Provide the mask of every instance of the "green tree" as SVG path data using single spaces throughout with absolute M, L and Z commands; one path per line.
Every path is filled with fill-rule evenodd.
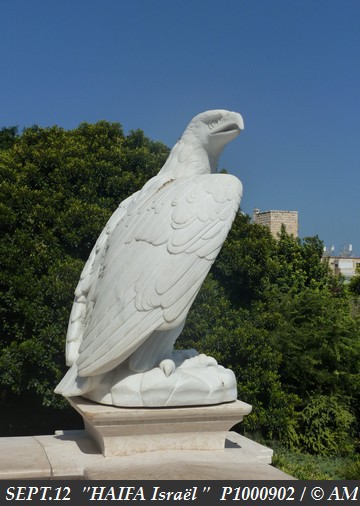
M 268 228 L 251 223 L 248 215 L 239 213 L 236 217 L 227 239 L 213 268 L 214 277 L 224 286 L 227 296 L 235 307 L 249 307 L 256 301 L 265 299 L 277 275 L 278 266 L 276 260 L 276 242 L 271 235 Z
M 283 358 L 283 364 L 281 370 L 282 380 L 289 391 L 295 392 L 304 399 L 309 392 L 332 395 L 341 394 L 347 397 L 354 396 L 360 387 L 359 380 L 359 329 L 356 320 L 351 317 L 349 301 L 337 298 L 327 289 L 320 290 L 308 288 L 295 295 L 289 294 L 277 302 L 277 309 L 282 316 L 273 332 L 278 348 Z
M 350 292 L 351 293 L 356 296 L 360 296 L 360 266 L 358 265 L 357 267 L 355 276 L 353 276 L 350 280 L 348 287 Z
M 64 373 L 64 347 L 66 330 L 74 292 L 83 264 L 106 221 L 122 200 L 138 189 L 159 170 L 166 158 L 169 149 L 160 143 L 149 141 L 141 131 L 134 131 L 125 136 L 119 124 L 102 121 L 94 125 L 84 123 L 74 130 L 66 131 L 58 127 L 46 128 L 33 127 L 25 130 L 7 149 L 0 150 L 0 219 L 2 225 L 0 239 L 0 333 L 0 381 L 1 429 L 3 433 L 28 432 L 40 429 L 38 419 L 35 429 L 28 417 L 14 421 L 16 415 L 11 411 L 15 398 L 17 406 L 62 407 L 65 401 L 53 394 L 53 389 Z M 14 423 L 20 424 L 16 430 Z
M 355 421 L 355 416 L 349 407 L 349 399 L 328 395 L 315 394 L 309 399 L 304 408 L 298 415 L 300 437 L 299 446 L 302 450 L 306 452 L 325 456 L 330 455 L 339 456 L 353 453 L 356 447 L 356 440 L 354 430 Z
M 292 447 L 319 452 L 328 444 L 330 452 L 343 448 L 351 451 L 358 413 L 359 371 L 359 320 L 352 316 L 350 302 L 341 280 L 331 274 L 327 264 L 322 261 L 322 242 L 316 237 L 302 240 L 289 236 L 283 229 L 278 240 L 272 238 L 267 228 L 251 224 L 249 217 L 239 214 L 212 270 L 212 277 L 206 281 L 190 313 L 185 333 L 189 339 L 196 337 L 194 347 L 219 359 L 222 364 L 232 368 L 236 373 L 240 398 L 253 405 L 253 413 L 245 419 L 243 426 L 246 430 L 259 432 L 266 437 L 277 438 Z M 315 398 L 328 400 L 329 410 L 314 412 Z M 317 434 L 317 444 L 310 445 L 316 427 L 316 416 L 323 421 L 323 432 Z M 310 412 L 315 413 L 312 423 L 306 424 L 305 419 Z M 338 421 L 333 423 L 334 412 Z
M 17 126 L 13 126 L 11 127 L 4 127 L 0 129 L 0 150 L 8 149 L 13 146 L 16 141 L 16 139 L 18 135 L 18 128 Z

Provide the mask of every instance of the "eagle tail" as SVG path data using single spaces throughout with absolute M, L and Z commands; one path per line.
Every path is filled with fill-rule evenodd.
M 82 395 L 92 390 L 96 381 L 97 377 L 81 377 L 78 375 L 77 368 L 76 364 L 74 363 L 67 372 L 63 378 L 57 386 L 54 391 L 56 394 L 60 394 L 66 397 L 70 397 Z

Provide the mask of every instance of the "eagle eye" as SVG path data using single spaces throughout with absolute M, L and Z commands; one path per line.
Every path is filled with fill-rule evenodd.
M 218 120 L 213 120 L 213 121 L 208 124 L 210 125 L 208 125 L 210 129 L 212 129 L 216 127 L 220 122 L 219 118 Z

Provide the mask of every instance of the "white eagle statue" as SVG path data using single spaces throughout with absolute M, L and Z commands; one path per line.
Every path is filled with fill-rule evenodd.
M 70 368 L 54 391 L 66 397 L 83 396 L 96 402 L 118 406 L 157 407 L 214 404 L 237 400 L 236 380 L 233 372 L 218 365 L 215 359 L 191 350 L 174 350 L 174 343 L 182 331 L 189 309 L 226 238 L 239 207 L 242 191 L 241 182 L 232 175 L 216 173 L 219 156 L 227 143 L 235 138 L 245 126 L 241 114 L 224 110 L 212 110 L 196 115 L 170 153 L 166 162 L 158 174 L 147 182 L 142 189 L 123 201 L 111 217 L 99 237 L 82 272 L 75 294 L 75 298 L 70 317 L 66 343 L 66 362 Z

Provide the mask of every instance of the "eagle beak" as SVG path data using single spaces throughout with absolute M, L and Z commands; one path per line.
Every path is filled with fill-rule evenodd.
M 240 131 L 243 130 L 244 130 L 244 121 L 241 115 L 238 113 L 233 112 L 232 115 L 234 115 L 237 120 L 237 124 Z
M 244 128 L 244 122 L 242 117 L 239 113 L 231 112 L 228 116 L 221 121 L 220 125 L 211 132 L 211 136 L 222 137 L 226 137 L 226 143 L 238 136 Z

